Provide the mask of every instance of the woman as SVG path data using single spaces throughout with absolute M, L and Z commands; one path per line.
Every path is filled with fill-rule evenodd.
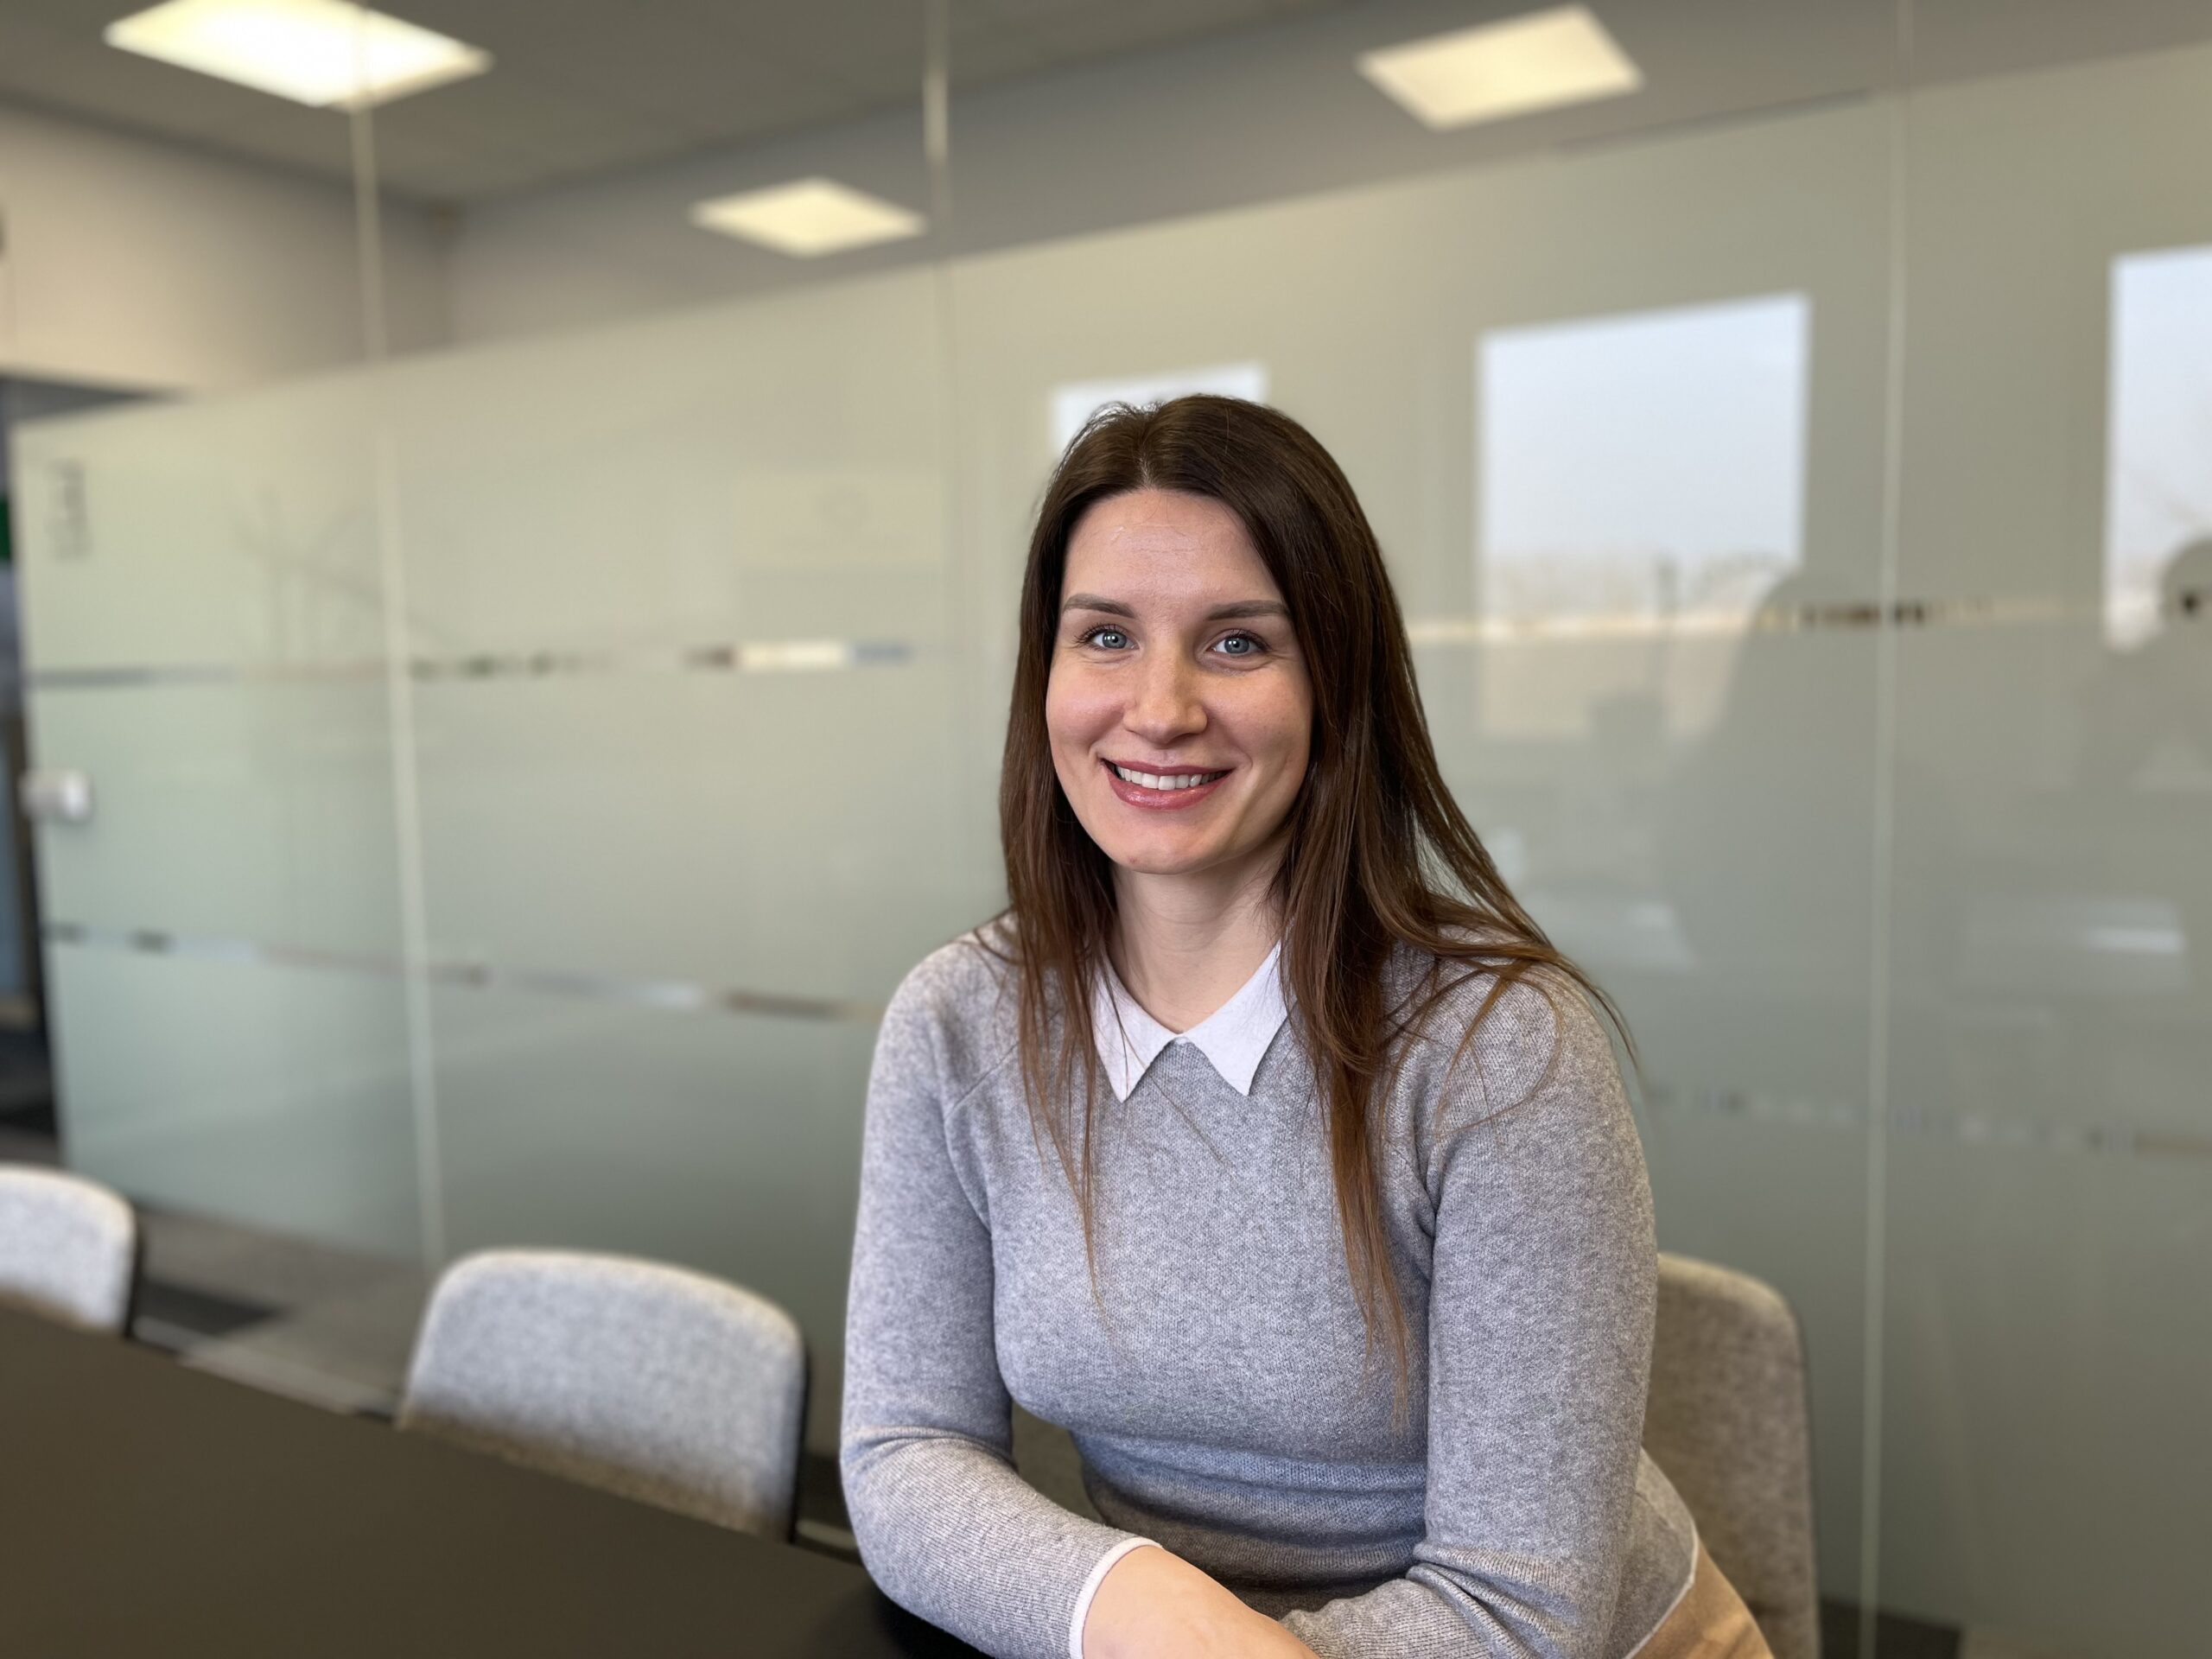
M 1030 551 L 1001 796 L 1009 909 L 916 968 L 887 1011 L 870 1085 L 849 1317 L 842 1471 L 863 1559 L 894 1599 L 995 1656 L 1764 1655 L 1743 1605 L 1704 1557 L 1679 1498 L 1639 1449 L 1656 1272 L 1647 1177 L 1611 1045 L 1584 992 L 1618 1015 L 1516 905 L 1440 779 L 1379 547 L 1340 469 L 1305 429 L 1272 409 L 1224 397 L 1103 411 L 1071 445 L 1046 493 Z M 1050 1503 L 1012 1469 L 1008 1400 L 1073 1432 L 1098 1522 Z

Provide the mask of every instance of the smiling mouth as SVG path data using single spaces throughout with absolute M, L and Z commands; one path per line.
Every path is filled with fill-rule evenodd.
M 1140 787 L 1155 791 L 1172 791 L 1205 786 L 1227 775 L 1227 769 L 1214 771 L 1182 770 L 1156 772 L 1124 766 L 1110 761 L 1102 760 L 1102 764 L 1124 782 Z

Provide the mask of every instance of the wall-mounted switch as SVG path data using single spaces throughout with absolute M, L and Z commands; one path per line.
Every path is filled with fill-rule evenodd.
M 82 823 L 89 820 L 92 812 L 92 781 L 86 772 L 64 770 L 35 770 L 25 772 L 19 781 L 19 798 L 25 817 L 35 820 L 65 823 Z

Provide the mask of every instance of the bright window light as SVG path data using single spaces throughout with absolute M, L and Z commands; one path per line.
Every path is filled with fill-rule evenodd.
M 2181 620 L 2212 575 L 2212 480 L 2204 461 L 2212 440 L 2212 245 L 2133 252 L 2115 259 L 2111 272 L 2105 546 L 2105 634 L 2115 651 L 2133 651 Z M 2190 644 L 2170 638 L 2165 645 L 2184 654 Z
M 1629 92 L 1642 86 L 1642 73 L 1586 7 L 1571 4 L 1364 53 L 1357 60 L 1361 73 L 1431 129 L 1445 130 Z
M 363 108 L 488 70 L 488 53 L 346 0 L 171 0 L 108 25 L 103 37 L 111 46 L 318 107 Z
M 1496 735 L 1588 738 L 1600 718 L 1651 717 L 1662 730 L 1684 739 L 1708 732 L 1738 692 L 1738 652 L 1763 607 L 1792 604 L 1806 589 L 1802 574 L 1813 308 L 1808 295 L 1790 291 L 1631 313 L 1570 318 L 1492 330 L 1479 337 L 1475 360 L 1477 618 L 1505 635 L 1478 657 L 1477 693 L 1484 728 Z M 1585 651 L 1518 647 L 1513 641 L 1578 639 L 1652 641 L 1649 653 L 1627 644 Z
M 918 235 L 926 227 L 926 219 L 911 210 L 825 178 L 817 177 L 696 203 L 690 212 L 691 222 L 701 227 L 743 239 L 793 257 L 811 257 Z

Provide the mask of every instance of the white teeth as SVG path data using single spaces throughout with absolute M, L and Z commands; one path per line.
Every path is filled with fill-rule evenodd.
M 1123 780 L 1142 787 L 1160 791 L 1173 791 L 1192 788 L 1213 781 L 1225 774 L 1222 772 L 1172 775 L 1163 775 L 1134 771 L 1114 765 L 1113 769 Z

